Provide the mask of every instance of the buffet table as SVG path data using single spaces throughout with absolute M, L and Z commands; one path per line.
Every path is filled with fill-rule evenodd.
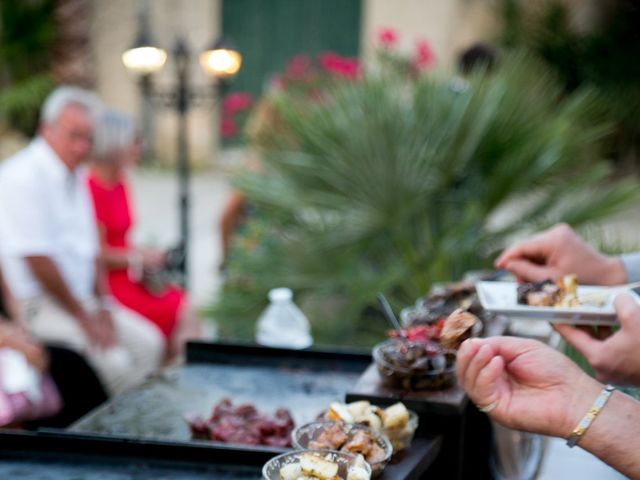
M 312 421 L 333 401 L 344 401 L 346 393 L 354 386 L 371 363 L 370 352 L 274 349 L 248 345 L 197 342 L 188 344 L 186 365 L 168 370 L 137 389 L 118 396 L 81 419 L 67 431 L 51 431 L 43 434 L 63 438 L 67 441 L 81 440 L 99 450 L 106 445 L 127 445 L 143 452 L 148 448 L 154 453 L 149 469 L 157 468 L 154 459 L 162 459 L 176 463 L 187 462 L 190 468 L 217 468 L 221 471 L 230 469 L 230 478 L 260 478 L 260 468 L 267 459 L 286 450 L 272 447 L 258 446 L 227 445 L 203 440 L 191 440 L 191 433 L 184 415 L 195 413 L 207 417 L 214 405 L 224 398 L 231 398 L 234 403 L 253 403 L 260 411 L 274 411 L 281 406 L 290 409 L 297 426 Z M 430 432 L 414 439 L 411 447 L 388 466 L 380 478 L 384 480 L 420 479 L 438 456 L 442 435 Z M 114 446 L 104 452 L 106 464 L 111 462 Z M 206 457 L 206 452 L 212 453 L 207 463 L 202 465 L 199 455 Z M 155 474 L 148 477 L 138 475 L 134 478 L 161 478 Z M 237 467 L 246 469 L 236 472 Z M 228 478 L 218 476 L 208 478 Z M 183 478 L 202 478 L 197 476 Z

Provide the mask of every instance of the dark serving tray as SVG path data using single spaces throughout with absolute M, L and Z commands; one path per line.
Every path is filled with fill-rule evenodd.
M 171 479 L 194 480 L 256 480 L 261 478 L 261 467 L 271 456 L 232 447 L 214 449 L 154 442 L 90 437 L 65 433 L 46 432 L 32 433 L 16 433 L 12 431 L 3 431 L 0 435 L 0 479 L 38 480 L 167 480 Z
M 188 343 L 186 364 L 168 371 L 137 389 L 116 397 L 78 421 L 70 429 L 70 435 L 79 435 L 87 441 L 105 439 L 141 445 L 151 445 L 157 450 L 167 447 L 168 458 L 182 459 L 181 452 L 196 450 L 216 452 L 217 458 L 225 458 L 226 451 L 241 451 L 250 458 L 250 465 L 257 464 L 261 465 L 269 458 L 286 450 L 269 447 L 236 445 L 229 447 L 221 443 L 190 439 L 190 431 L 182 416 L 187 413 L 195 413 L 208 417 L 214 404 L 227 396 L 237 403 L 252 402 L 261 411 L 273 411 L 280 406 L 289 408 L 298 426 L 311 421 L 333 401 L 344 401 L 346 392 L 353 386 L 371 363 L 370 351 L 293 350 L 223 343 L 196 343 Z M 416 438 L 410 448 L 386 469 L 380 480 L 407 480 L 420 478 L 439 453 L 441 441 L 439 434 L 421 438 Z M 55 432 L 62 437 L 65 432 Z
M 213 343 L 189 343 L 186 364 L 169 370 L 138 388 L 114 398 L 78 421 L 69 429 L 73 432 L 191 443 L 191 432 L 183 416 L 194 413 L 208 418 L 214 405 L 227 396 L 235 403 L 253 403 L 260 411 L 272 412 L 281 407 L 289 408 L 297 426 L 310 422 L 333 401 L 343 401 L 345 394 L 371 362 L 371 354 L 311 350 L 301 351 L 267 348 L 248 345 Z M 280 450 L 268 448 L 272 452 Z
M 0 478 L 19 478 L 23 480 L 153 480 L 181 479 L 186 480 L 260 480 L 262 465 L 274 454 L 267 452 L 252 451 L 239 446 L 211 446 L 129 439 L 121 439 L 54 431 L 28 432 L 0 431 Z M 439 452 L 441 437 L 415 439 L 413 445 L 386 468 L 379 480 L 418 480 L 431 464 Z

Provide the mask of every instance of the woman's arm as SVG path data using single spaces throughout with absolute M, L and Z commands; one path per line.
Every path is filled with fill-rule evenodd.
M 153 249 L 120 248 L 109 246 L 106 241 L 106 234 L 103 226 L 99 226 L 100 246 L 101 244 L 100 255 L 100 260 L 103 266 L 108 270 L 117 270 L 131 268 L 138 270 L 145 268 L 155 269 L 164 267 L 166 259 L 166 253 Z
M 100 244 L 100 259 L 105 268 L 110 270 L 119 269 L 125 269 L 129 267 L 130 257 L 132 253 L 129 249 L 123 248 L 117 248 L 109 246 L 106 241 L 106 233 L 103 225 L 98 225 Z

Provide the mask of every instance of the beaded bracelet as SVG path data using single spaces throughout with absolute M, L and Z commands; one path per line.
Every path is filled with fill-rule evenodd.
M 570 447 L 574 447 L 586 431 L 591 425 L 602 409 L 605 405 L 615 389 L 615 387 L 611 385 L 606 385 L 595 401 L 593 405 L 587 413 L 572 432 L 567 441 L 567 445 Z

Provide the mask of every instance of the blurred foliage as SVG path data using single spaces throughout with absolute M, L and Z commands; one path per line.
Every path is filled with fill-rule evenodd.
M 33 134 L 37 125 L 38 111 L 44 99 L 53 86 L 53 81 L 48 72 L 51 46 L 56 34 L 55 24 L 53 18 L 54 0 L 28 0 L 24 1 L 0 1 L 0 122 L 29 136 Z
M 609 143 L 609 154 L 618 161 L 637 164 L 640 154 L 640 63 L 640 3 L 635 0 L 616 0 L 609 2 L 596 2 L 593 7 L 599 9 L 599 17 L 597 25 L 586 32 L 581 32 L 572 25 L 571 12 L 565 1 L 551 0 L 543 3 L 544 7 L 535 11 L 525 2 L 518 0 L 500 0 L 500 13 L 504 26 L 499 43 L 508 48 L 525 48 L 537 55 L 559 76 L 567 93 L 588 85 L 601 97 L 608 116 L 615 125 L 615 131 Z
M 479 73 L 465 81 L 427 72 L 419 75 L 380 68 L 334 82 L 310 99 L 279 90 L 266 99 L 272 111 L 253 138 L 262 154 L 263 171 L 240 174 L 235 181 L 254 209 L 231 248 L 224 287 L 212 311 L 224 336 L 251 338 L 256 319 L 266 303 L 268 289 L 281 286 L 294 288 L 297 302 L 309 316 L 317 343 L 370 345 L 381 339 L 386 326 L 375 307 L 375 292 L 383 291 L 397 310 L 425 294 L 433 283 L 458 279 L 467 270 L 490 267 L 492 255 L 516 232 L 541 229 L 561 220 L 577 226 L 605 218 L 638 197 L 632 178 L 609 183 L 609 166 L 600 156 L 600 141 L 609 131 L 593 91 L 582 87 L 568 94 L 544 65 L 520 54 L 504 59 L 501 67 L 489 75 Z M 487 228 L 487 220 L 507 203 L 527 195 L 520 215 L 497 228 Z

